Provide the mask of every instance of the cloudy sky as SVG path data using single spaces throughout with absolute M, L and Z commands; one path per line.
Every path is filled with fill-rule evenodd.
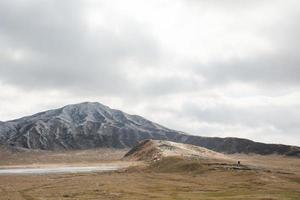
M 230 136 L 247 138 L 262 142 L 300 145 L 300 2 L 296 0 L 148 0 L 51 0 L 0 0 L 0 120 L 4 121 L 73 103 L 85 101 L 96 101 L 132 114 L 137 114 L 171 128 L 198 135 L 226 137 Z

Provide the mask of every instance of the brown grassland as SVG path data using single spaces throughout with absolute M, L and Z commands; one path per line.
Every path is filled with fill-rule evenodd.
M 143 164 L 115 172 L 95 173 L 59 174 L 37 175 L 0 175 L 0 199 L 3 200 L 72 200 L 113 199 L 127 200 L 160 199 L 164 200 L 179 199 L 185 200 L 194 199 L 241 199 L 245 200 L 250 199 L 256 199 L 267 200 L 276 199 L 280 200 L 291 199 L 300 199 L 300 159 L 277 156 L 239 155 L 232 155 L 233 160 L 240 160 L 243 166 L 237 168 L 235 164 L 218 162 L 214 161 L 190 160 L 174 157 L 165 158 L 155 163 L 149 165 Z M 62 164 L 101 163 L 111 161 L 118 161 L 124 155 L 125 151 L 96 150 L 78 151 L 51 153 L 47 152 L 23 153 L 13 154 L 15 155 L 1 154 L 0 166 L 8 165 L 13 166 L 22 164 L 27 165 L 31 165 Z

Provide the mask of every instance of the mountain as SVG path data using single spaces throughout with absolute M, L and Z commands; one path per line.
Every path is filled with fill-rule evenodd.
M 139 116 L 126 114 L 121 111 L 113 109 L 99 103 L 94 103 L 86 102 L 81 104 L 68 105 L 62 108 L 38 113 L 32 116 L 24 117 L 19 119 L 1 123 L 0 126 L 0 143 L 26 148 L 54 150 L 59 149 L 83 149 L 99 147 L 105 147 L 124 148 L 134 146 L 138 141 L 149 138 L 154 138 L 167 139 L 178 133 L 157 124 L 149 121 Z
M 0 144 L 8 146 L 20 147 L 32 149 L 58 150 L 63 149 L 84 149 L 101 147 L 124 148 L 129 148 L 135 146 L 140 141 L 146 139 L 167 140 L 200 146 L 220 152 L 231 153 L 246 153 L 269 154 L 275 153 L 285 155 L 300 156 L 300 148 L 294 146 L 271 144 L 257 143 L 249 140 L 236 138 L 214 138 L 189 135 L 178 131 L 172 130 L 150 121 L 140 116 L 127 114 L 119 110 L 112 109 L 99 103 L 86 102 L 78 104 L 68 105 L 64 107 L 39 113 L 33 115 L 10 121 L 4 122 L 0 122 Z
M 268 144 L 257 142 L 252 141 L 247 139 L 236 138 L 230 137 L 226 138 L 212 137 L 203 137 L 190 135 L 189 137 L 181 136 L 176 141 L 180 142 L 200 146 L 216 151 L 230 154 L 239 153 L 245 153 L 247 154 L 252 153 L 264 155 L 273 154 L 292 156 L 300 157 L 300 147 L 296 146 L 285 145 L 279 144 Z

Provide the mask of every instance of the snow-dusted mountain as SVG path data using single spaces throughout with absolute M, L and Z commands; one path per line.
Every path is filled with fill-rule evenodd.
M 84 102 L 84 103 L 69 105 L 58 109 L 46 111 L 37 114 L 6 122 L 0 122 L 0 144 L 12 147 L 20 147 L 32 149 L 44 149 L 48 150 L 69 149 L 84 149 L 102 147 L 123 148 L 135 146 L 140 141 L 146 139 L 167 140 L 201 146 L 220 152 L 231 153 L 247 153 L 270 154 L 274 153 L 287 155 L 300 156 L 300 148 L 294 146 L 271 144 L 258 143 L 250 140 L 235 138 L 217 138 L 194 136 L 166 128 L 137 115 L 130 115 L 118 110 L 112 109 L 99 103 Z
M 130 115 L 118 110 L 112 109 L 99 103 L 84 102 L 79 104 L 69 105 L 62 108 L 43 112 L 30 116 L 6 122 L 0 122 L 0 137 L 1 143 L 5 143 L 11 145 L 21 147 L 39 149 L 78 149 L 100 147 L 113 147 L 117 148 L 130 147 L 136 144 L 140 140 L 148 138 L 153 138 L 168 139 L 169 134 L 176 134 L 176 132 L 147 120 L 142 117 L 134 115 Z

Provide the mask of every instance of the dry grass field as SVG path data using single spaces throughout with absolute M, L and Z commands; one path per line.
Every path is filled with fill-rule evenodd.
M 6 200 L 88 200 L 97 199 L 118 200 L 134 200 L 161 199 L 165 200 L 178 199 L 186 200 L 191 199 L 241 199 L 245 200 L 256 199 L 267 200 L 276 199 L 280 200 L 291 199 L 291 200 L 300 199 L 300 159 L 277 156 L 237 155 L 231 155 L 233 159 L 240 160 L 245 166 L 239 168 L 234 165 L 227 163 L 217 163 L 212 161 L 186 160 L 175 157 L 165 158 L 149 166 L 145 165 L 138 166 L 116 172 L 95 173 L 61 174 L 35 175 L 0 175 L 0 200 Z M 120 151 L 96 150 L 90 150 L 88 151 L 81 151 L 53 153 L 37 153 L 38 157 L 30 155 L 27 159 L 21 154 L 15 155 L 13 160 L 6 160 L 1 159 L 1 165 L 29 164 L 66 163 L 86 163 L 90 162 L 95 163 L 120 160 L 122 156 L 125 152 Z M 34 158 L 34 162 L 29 161 Z
M 107 149 L 109 148 L 86 150 L 60 151 L 57 152 L 49 151 L 36 150 L 26 151 L 11 152 L 4 148 L 0 148 L 0 166 L 24 165 L 41 164 L 72 164 L 72 163 L 76 164 L 80 163 L 82 164 L 86 163 L 87 164 L 103 162 L 108 161 L 119 161 L 128 150 L 129 149 Z

